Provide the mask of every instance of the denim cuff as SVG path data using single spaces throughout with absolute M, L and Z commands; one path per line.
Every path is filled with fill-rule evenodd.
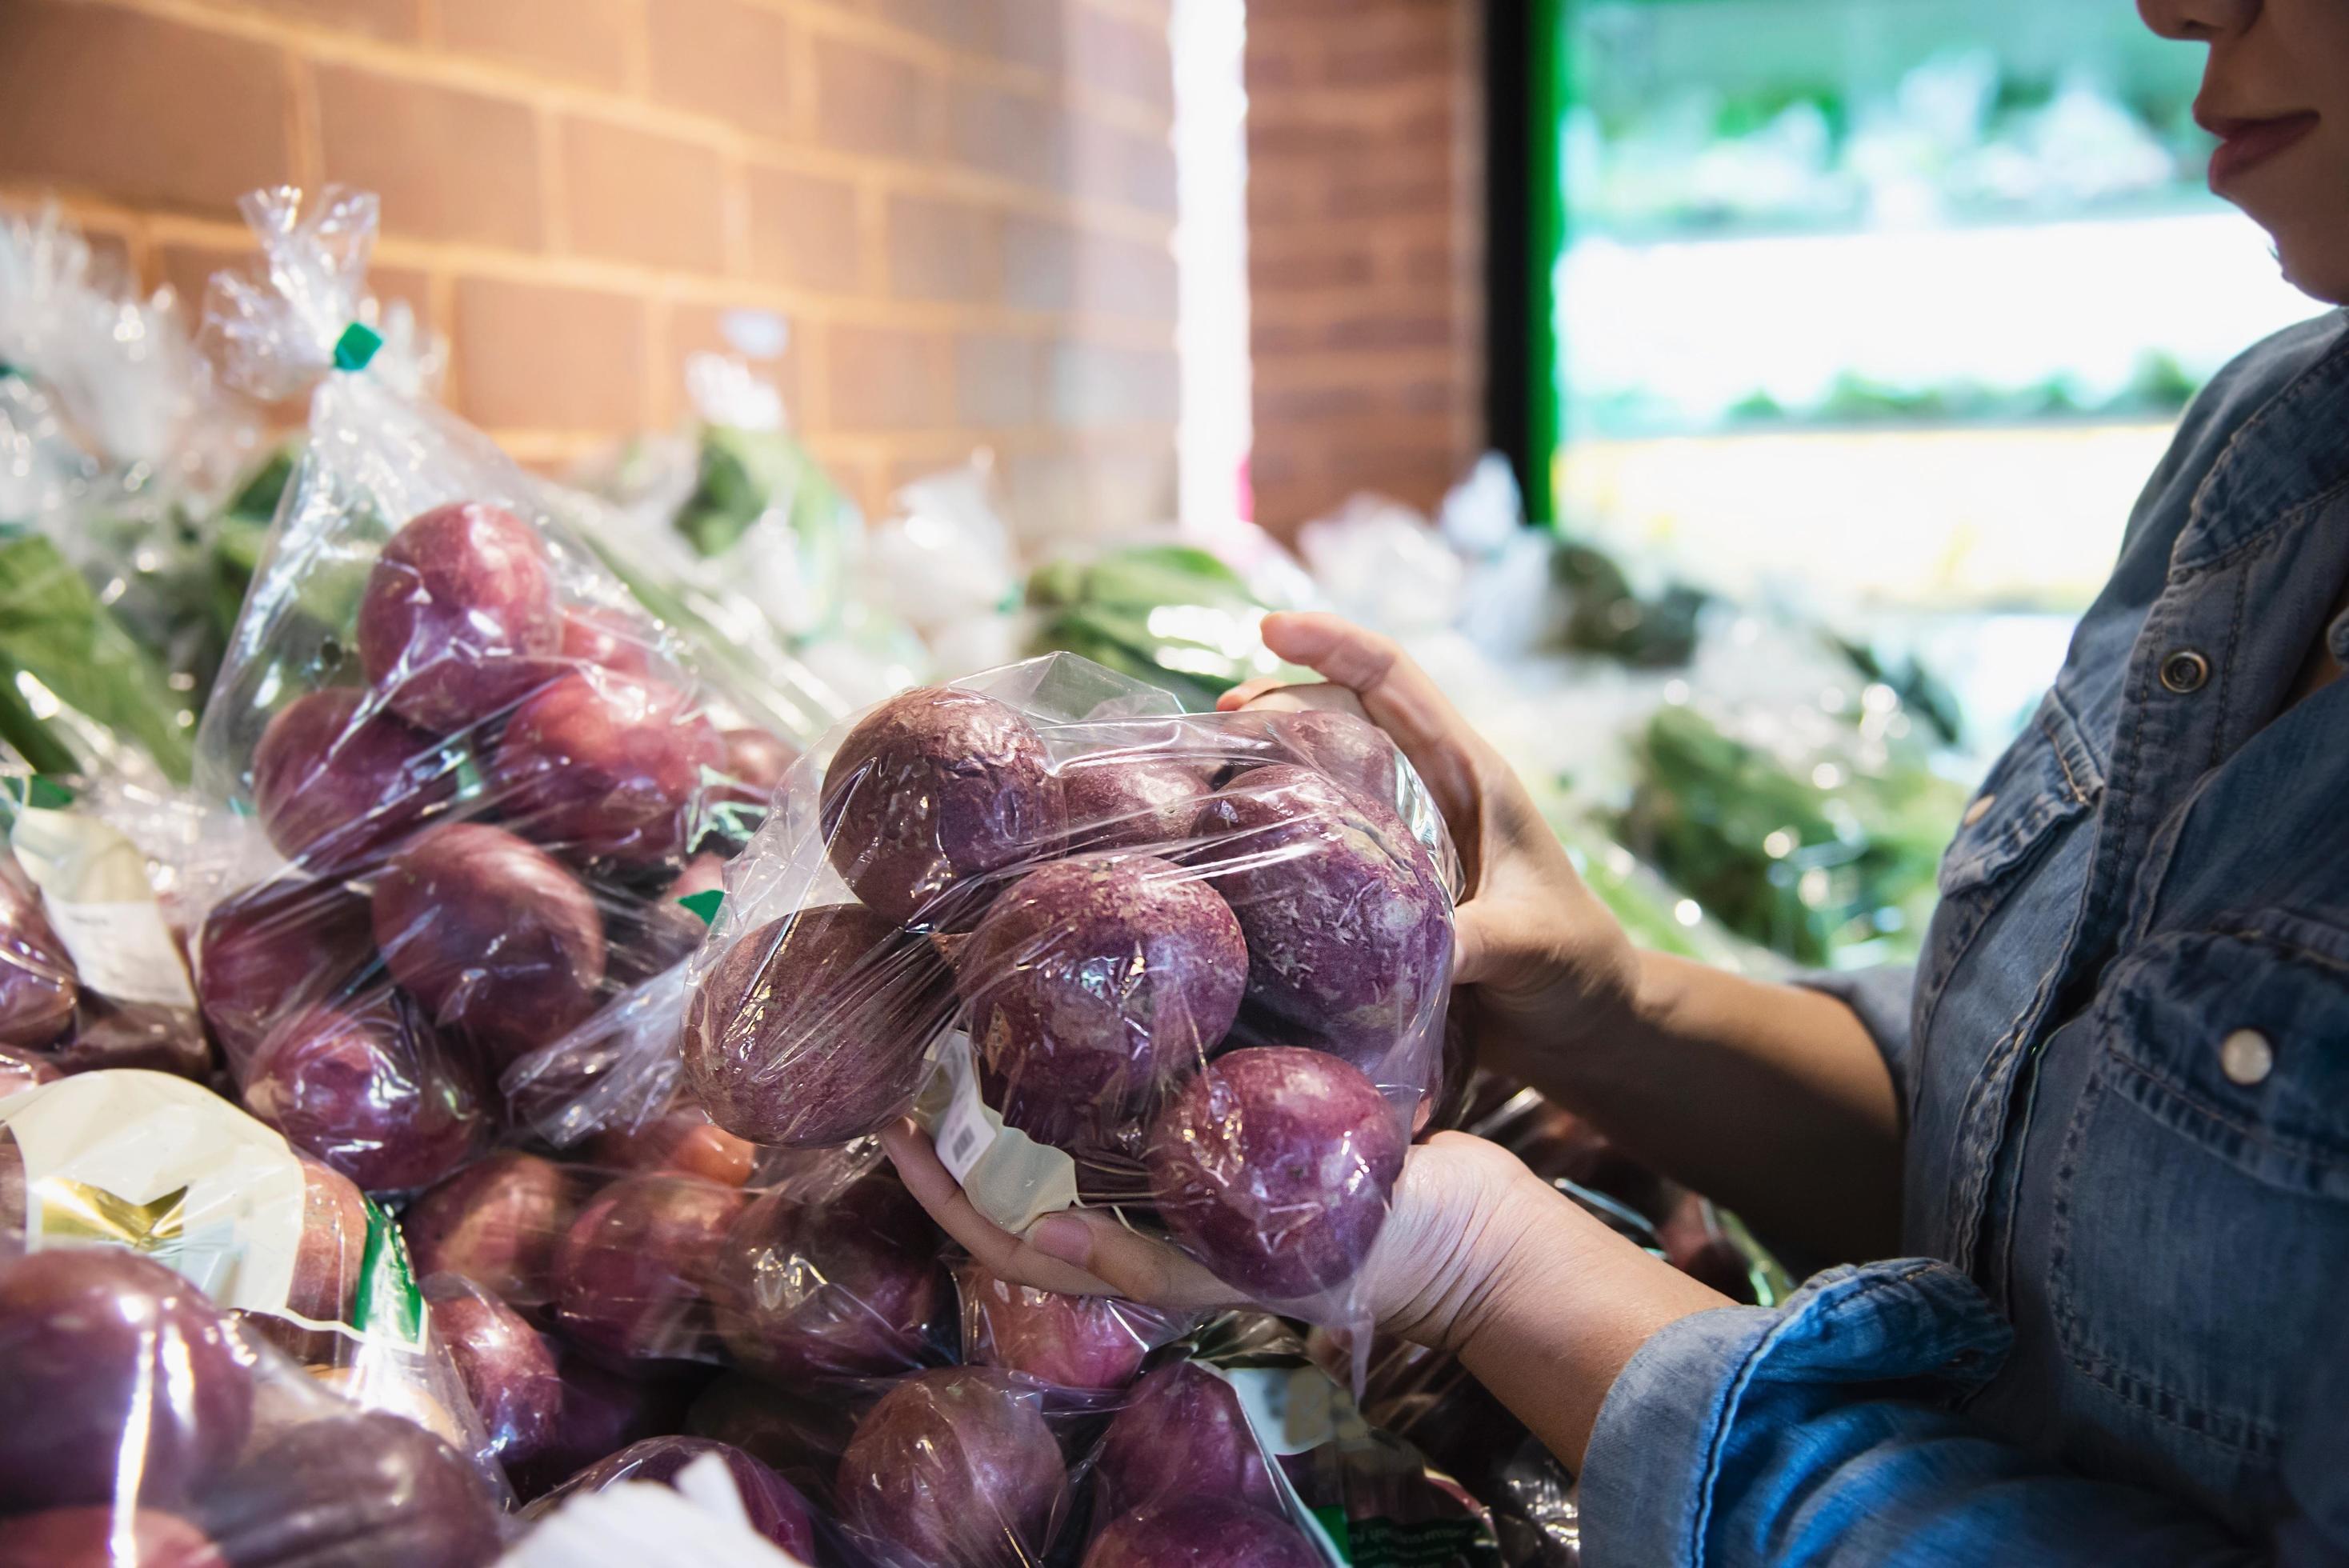
M 1601 1407 L 1579 1479 L 1584 1568 L 1693 1568 L 1703 1562 L 1717 1488 L 1750 1483 L 1760 1454 L 1822 1403 L 1887 1396 L 1889 1384 L 1923 1382 L 1940 1398 L 1989 1380 L 2005 1358 L 2013 1333 L 1967 1277 L 1933 1260 L 1906 1259 L 1831 1269 L 1811 1278 L 1780 1307 L 1725 1307 L 1680 1319 L 1655 1334 L 1624 1367 Z

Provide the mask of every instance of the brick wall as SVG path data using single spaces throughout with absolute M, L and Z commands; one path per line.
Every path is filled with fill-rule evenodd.
M 991 444 L 1022 527 L 1040 532 L 1119 526 L 1170 512 L 1176 389 L 1168 0 L 0 0 L 0 201 L 58 192 L 68 211 L 155 282 L 197 292 L 211 269 L 245 249 L 234 197 L 264 182 L 338 181 L 380 192 L 385 223 L 375 277 L 379 292 L 409 298 L 451 342 L 450 401 L 528 461 L 557 467 L 614 436 L 678 417 L 684 356 L 720 346 L 719 318 L 733 306 L 780 311 L 793 329 L 781 379 L 794 418 L 843 483 L 873 508 L 901 480 Z
M 1254 374 L 1252 473 L 1258 521 L 1284 534 L 1361 489 L 1381 491 L 1431 507 L 1483 449 L 1483 134 L 1481 6 L 1465 0 L 1250 0 L 1247 46 L 1249 258 Z

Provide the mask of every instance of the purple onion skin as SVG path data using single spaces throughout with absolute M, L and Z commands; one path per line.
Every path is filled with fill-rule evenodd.
M 791 1483 L 759 1459 L 730 1444 L 698 1437 L 668 1434 L 643 1439 L 585 1468 L 554 1492 L 555 1500 L 584 1491 L 598 1491 L 625 1481 L 637 1481 L 673 1485 L 676 1476 L 689 1464 L 708 1454 L 719 1454 L 732 1476 L 752 1530 L 802 1562 L 814 1561 L 815 1517 L 807 1501 Z
M 127 1249 L 107 1246 L 42 1251 L 16 1260 L 0 1273 L 0 1513 L 43 1506 L 127 1501 L 170 1508 L 202 1491 L 243 1446 L 251 1429 L 255 1390 L 244 1353 L 211 1302 L 179 1274 Z
M 371 916 L 374 937 L 395 980 L 427 1008 L 436 1025 L 476 1043 L 497 1068 L 568 1031 L 594 1011 L 605 974 L 606 952 L 602 920 L 594 898 L 575 875 L 539 847 L 499 827 L 455 821 L 427 830 L 391 858 L 374 885 Z
M 1133 1384 L 1153 1346 L 1152 1329 L 1158 1321 L 1145 1310 L 1112 1297 L 1065 1295 L 1011 1284 L 972 1264 L 961 1272 L 969 1361 L 1028 1377 L 1050 1387 L 1089 1393 L 1116 1392 Z
M 432 1309 L 432 1324 L 450 1353 L 494 1452 L 503 1464 L 523 1463 L 551 1444 L 561 1412 L 563 1390 L 554 1354 L 540 1335 L 509 1306 L 461 1276 L 444 1274 L 426 1277 L 421 1288 Z
M 455 503 L 430 510 L 408 522 L 385 545 L 363 591 L 357 624 L 357 648 L 369 683 L 388 692 L 391 710 L 423 730 L 445 735 L 489 718 L 517 702 L 557 668 L 566 627 L 551 565 L 536 531 L 511 513 L 487 503 Z
M 705 779 L 721 768 L 726 751 L 718 731 L 678 688 L 656 679 L 588 666 L 563 675 L 523 698 L 504 725 L 490 774 L 502 812 L 525 836 L 574 861 L 601 861 L 633 866 L 658 863 L 683 851 L 703 815 Z
M 1212 1373 L 1190 1362 L 1174 1362 L 1151 1372 L 1134 1386 L 1129 1404 L 1113 1418 L 1105 1434 L 1095 1470 L 1097 1516 L 1109 1517 L 1152 1505 L 1176 1503 L 1201 1497 L 1226 1498 L 1278 1513 L 1280 1501 L 1232 1387 Z
M 644 1175 L 616 1181 L 583 1207 L 557 1250 L 555 1264 L 557 1320 L 563 1333 L 585 1349 L 613 1362 L 698 1357 L 708 1350 L 710 1306 L 704 1292 L 727 1230 L 745 1202 L 740 1191 L 678 1176 Z
M 1288 1039 L 1327 1048 L 1373 1076 L 1433 1019 L 1448 985 L 1452 936 L 1450 900 L 1427 854 L 1392 814 L 1306 768 L 1276 765 L 1250 770 L 1201 808 L 1197 831 L 1216 841 L 1196 857 L 1238 918 L 1249 950 L 1248 1000 L 1274 1018 Z
M 1179 844 L 1190 838 L 1201 802 L 1210 791 L 1218 759 L 1144 751 L 1110 752 L 1081 756 L 1064 762 L 1060 769 L 1071 846 L 1077 850 L 1153 849 Z
M 923 1568 L 949 1562 L 962 1568 L 1023 1568 L 1040 1559 L 1066 1503 L 1067 1476 L 1054 1436 L 1037 1408 L 1037 1397 L 1019 1395 L 1002 1373 L 954 1367 L 918 1374 L 897 1384 L 865 1415 L 843 1456 L 835 1489 L 843 1517 L 876 1563 L 890 1568 Z
M 827 770 L 821 791 L 821 818 L 833 863 L 863 903 L 897 924 L 968 925 L 986 890 L 974 881 L 1061 845 L 1066 817 L 1061 788 L 1040 737 L 1016 710 L 976 693 L 936 687 L 905 692 L 879 705 L 850 731 Z
M 1222 1043 L 1238 1012 L 1249 958 L 1239 923 L 1210 882 L 1164 860 L 1132 854 L 1081 856 L 1048 864 L 1019 880 L 995 903 L 955 959 L 985 1096 L 1009 1123 L 1041 1141 L 1064 1148 L 1107 1145 L 1124 1122 L 1149 1109 L 1176 1076 L 1203 1063 Z
M 253 1114 L 369 1192 L 408 1191 L 431 1184 L 452 1171 L 478 1148 L 488 1122 L 470 1075 L 448 1056 L 442 1042 L 410 1001 L 394 993 L 381 991 L 347 1005 L 309 1006 L 294 1013 L 271 1032 L 253 1056 L 243 1083 L 243 1102 Z
M 752 1142 L 796 1148 L 831 1147 L 875 1130 L 898 1116 L 919 1089 L 927 1071 L 925 1052 L 947 1009 L 951 976 L 930 945 L 860 905 L 830 905 L 803 910 L 758 927 L 738 939 L 709 970 L 689 1000 L 683 1035 L 684 1059 L 692 1086 L 717 1125 Z
M 302 1005 L 329 1002 L 358 981 L 374 962 L 375 951 L 367 903 L 337 881 L 270 882 L 243 890 L 214 906 L 202 927 L 196 951 L 196 987 L 200 1006 L 233 1072 L 241 1073 L 274 1025 Z
M 79 988 L 74 965 L 47 919 L 36 892 L 9 874 L 0 874 L 0 1047 L 33 1050 L 51 1046 L 73 1023 Z
M 1394 1110 L 1367 1078 L 1335 1056 L 1298 1047 L 1263 1047 L 1228 1052 L 1183 1086 L 1152 1129 L 1145 1156 L 1161 1212 L 1176 1235 L 1226 1282 L 1269 1301 L 1300 1301 L 1341 1284 L 1354 1274 L 1374 1243 L 1402 1163 L 1406 1139 Z
M 732 1225 L 714 1273 L 711 1292 L 718 1330 L 737 1365 L 784 1387 L 796 1387 L 812 1378 L 894 1374 L 918 1366 L 928 1346 L 930 1326 L 946 1296 L 946 1281 L 937 1258 L 945 1242 L 934 1224 L 891 1172 L 875 1171 L 819 1202 L 802 1202 L 783 1190 L 753 1200 Z
M 1193 1495 L 1177 1502 L 1138 1510 L 1113 1520 L 1096 1536 L 1082 1561 L 1082 1568 L 1319 1568 L 1323 1558 L 1300 1532 L 1277 1514 L 1223 1498 Z
M 273 717 L 255 748 L 252 761 L 254 810 L 273 846 L 284 856 L 326 878 L 340 876 L 377 860 L 448 804 L 458 789 L 455 758 L 438 738 L 373 705 L 372 693 L 351 687 L 328 687 L 297 697 Z
M 543 1306 L 553 1299 L 554 1252 L 574 1216 L 576 1192 L 563 1168 L 543 1157 L 505 1150 L 471 1164 L 419 1195 L 406 1210 L 400 1224 L 418 1274 L 458 1273 L 511 1305 L 527 1309 Z
M 286 1427 L 202 1495 L 197 1517 L 235 1568 L 485 1568 L 501 1552 L 498 1510 L 480 1475 L 464 1458 L 422 1427 L 397 1415 L 368 1411 Z

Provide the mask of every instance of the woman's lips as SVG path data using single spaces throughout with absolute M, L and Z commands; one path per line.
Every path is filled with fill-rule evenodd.
M 2301 140 L 2317 126 L 2320 117 L 2312 111 L 2262 119 L 2216 120 L 2205 126 L 2223 139 L 2209 160 L 2208 182 L 2214 192 L 2224 193 L 2225 187 L 2253 167 Z

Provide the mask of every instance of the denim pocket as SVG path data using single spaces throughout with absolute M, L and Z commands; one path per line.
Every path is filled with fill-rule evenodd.
M 1940 898 L 1920 962 L 1916 1017 L 1920 1040 L 1924 1039 L 1940 994 L 1988 922 L 2064 825 L 2084 816 L 2103 792 L 2103 776 L 2064 701 L 2051 690 L 2029 727 L 1996 764 L 1973 799 L 1941 862 L 1938 878 Z
M 2155 936 L 2118 964 L 2104 985 L 2093 1024 L 2097 1057 L 2064 1135 L 2054 1176 L 2050 1304 L 2070 1364 L 2138 1415 L 2146 1440 L 2172 1447 L 2185 1469 L 2209 1445 L 2271 1460 L 2297 1418 L 2311 1368 L 2336 1347 L 2349 1287 L 2349 929 L 2301 914 L 2271 911 L 2223 921 L 2204 931 Z

